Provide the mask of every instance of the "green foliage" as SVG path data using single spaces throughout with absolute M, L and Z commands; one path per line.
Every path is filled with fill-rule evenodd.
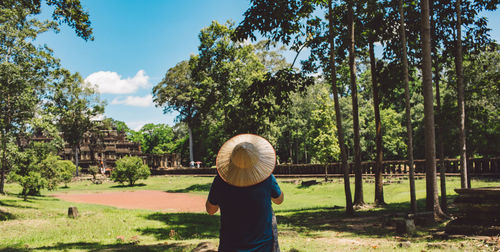
M 64 171 L 58 166 L 58 162 L 61 161 L 59 156 L 54 156 L 56 155 L 49 154 L 46 158 L 41 161 L 39 165 L 39 170 L 43 178 L 47 179 L 47 189 L 49 190 L 53 190 L 56 188 L 57 184 L 61 182 L 62 180 L 62 174 Z
M 141 152 L 149 154 L 179 153 L 183 151 L 183 146 L 187 139 L 187 132 L 181 128 L 182 122 L 177 126 L 171 127 L 165 124 L 154 124 L 150 123 L 145 125 L 138 131 L 129 130 L 128 139 L 133 142 L 141 143 Z M 182 132 L 177 132 L 180 130 Z
M 111 174 L 111 178 L 114 182 L 118 182 L 123 184 L 125 182 L 129 182 L 129 186 L 133 186 L 137 180 L 142 179 L 147 179 L 150 174 L 150 170 L 148 166 L 143 163 L 141 157 L 124 157 L 116 161 L 116 166 L 113 170 Z
M 45 0 L 46 4 L 54 7 L 52 15 L 52 18 L 60 24 L 65 23 L 72 28 L 73 28 L 78 36 L 85 40 L 93 40 L 91 24 L 89 19 L 89 15 L 82 7 L 79 0 L 65 1 L 67 0 Z M 41 13 L 42 0 L 26 1 L 3 0 L 0 5 L 1 8 L 22 10 L 27 11 L 31 15 L 36 15 Z
M 59 129 L 63 133 L 63 137 L 68 144 L 72 147 L 76 154 L 80 144 L 84 137 L 84 134 L 90 131 L 93 132 L 94 139 L 93 144 L 97 144 L 98 138 L 95 134 L 100 134 L 100 130 L 91 119 L 104 112 L 104 103 L 100 101 L 95 89 L 84 84 L 82 78 L 78 73 L 72 74 L 66 69 L 60 69 L 54 72 L 54 77 L 56 80 L 51 88 L 51 100 L 54 101 L 47 106 L 49 111 L 57 116 Z M 78 168 L 78 154 L 75 157 L 75 164 Z M 78 169 L 75 174 L 78 176 Z
M 93 177 L 95 180 L 96 178 L 96 176 L 99 172 L 99 167 L 94 165 L 90 165 L 92 166 L 89 166 L 88 171 Z
M 57 168 L 59 172 L 60 181 L 64 183 L 66 187 L 72 180 L 76 167 L 71 161 L 67 160 L 58 160 L 56 163 Z
M 14 173 L 11 176 L 10 180 L 12 180 L 16 181 L 20 184 L 23 189 L 24 190 L 20 193 L 22 194 L 26 200 L 28 195 L 40 195 L 40 191 L 44 188 L 47 187 L 48 181 L 44 178 L 42 176 L 39 172 L 33 171 L 29 171 L 24 177 Z
M 24 201 L 14 195 L 0 195 L 2 205 L 0 213 L 0 250 L 26 250 L 26 246 L 33 250 L 42 250 L 60 251 L 69 250 L 90 251 L 115 250 L 158 251 L 189 251 L 202 241 L 218 242 L 219 216 L 212 216 L 202 213 L 184 213 L 162 212 L 139 209 L 126 209 L 94 204 L 78 203 L 70 203 L 83 213 L 79 218 L 68 221 L 66 214 L 68 207 L 68 202 L 49 197 L 31 197 L 29 201 Z M 346 251 L 351 250 L 372 251 L 376 240 L 376 250 L 387 251 L 404 251 L 398 246 L 401 241 L 389 226 L 389 232 L 379 224 L 383 217 L 406 213 L 408 205 L 408 180 L 390 184 L 385 187 L 387 207 L 379 208 L 360 209 L 356 217 L 346 219 L 341 209 L 332 209 L 332 206 L 340 207 L 344 205 L 343 194 L 343 185 L 339 183 L 323 183 L 307 187 L 301 187 L 288 180 L 278 178 L 278 182 L 283 191 L 287 195 L 282 205 L 272 205 L 278 218 L 280 246 L 285 252 L 295 248 L 301 251 Z M 139 188 L 126 188 L 126 191 L 139 190 L 180 191 L 206 197 L 213 178 L 185 176 L 157 176 L 148 178 L 146 186 Z M 125 190 L 108 183 L 96 185 L 83 180 L 71 183 L 69 188 L 61 188 L 57 193 L 75 193 L 114 192 Z M 483 241 L 450 239 L 439 243 L 445 243 L 445 251 L 473 251 L 485 246 Z M 436 226 L 420 226 L 418 236 L 411 238 L 411 251 L 429 250 L 429 235 L 435 232 Z M 422 204 L 425 197 L 425 180 L 416 180 L 418 202 Z M 498 181 L 473 180 L 472 184 L 481 187 L 498 185 Z M 459 179 L 451 177 L 447 182 L 448 191 L 454 196 L 453 188 L 459 186 Z M 21 190 L 18 185 L 7 184 L 6 190 L 15 193 Z M 373 199 L 373 190 L 366 186 L 365 199 L 369 200 Z M 116 236 L 124 236 L 124 245 L 116 242 Z M 170 230 L 175 230 L 176 236 L 170 237 Z M 132 244 L 135 240 L 140 242 L 136 245 Z
M 8 145 L 26 131 L 29 120 L 34 117 L 42 101 L 42 97 L 50 71 L 58 65 L 57 60 L 53 58 L 50 49 L 34 46 L 33 41 L 40 34 L 56 27 L 54 22 L 41 22 L 35 19 L 29 19 L 30 9 L 23 6 L 19 2 L 7 1 L 1 1 L 0 6 L 0 109 L 0 139 L 3 156 L 1 161 L 0 178 L 0 194 L 3 190 L 5 173 L 12 169 L 13 163 L 8 163 L 7 151 Z
M 500 155 L 500 151 L 497 147 L 500 137 L 500 89 L 499 82 L 500 84 L 500 51 L 497 49 L 489 49 L 478 54 L 465 57 L 463 63 L 464 67 L 465 101 L 466 120 L 465 124 L 467 132 L 467 150 L 470 156 L 496 156 Z M 456 83 L 454 65 L 452 64 L 445 68 L 446 74 L 443 82 L 443 113 L 442 117 L 445 125 L 448 125 L 444 134 L 445 143 L 449 143 L 449 147 L 445 150 L 447 156 L 455 157 L 459 153 L 458 144 L 458 127 L 459 123 L 458 118 Z
M 43 95 L 47 92 L 46 88 L 52 73 L 59 68 L 59 61 L 53 57 L 52 52 L 47 46 L 36 46 L 34 42 L 38 35 L 49 30 L 58 30 L 57 22 L 50 21 L 40 21 L 34 17 L 41 13 L 41 1 L 22 1 L 6 0 L 0 2 L 0 81 L 1 85 L 0 94 L 1 111 L 0 116 L 0 134 L 2 153 L 3 153 L 0 170 L 0 193 L 3 193 L 5 175 L 9 170 L 20 169 L 12 167 L 17 165 L 8 161 L 13 158 L 7 156 L 7 147 L 13 143 L 9 141 L 15 138 L 22 139 L 24 134 L 31 129 L 27 125 L 29 120 L 35 117 L 35 114 L 43 114 L 40 110 L 40 106 L 49 101 Z M 66 23 L 76 31 L 77 35 L 86 40 L 93 40 L 88 13 L 84 11 L 79 1 L 53 0 L 47 0 L 46 4 L 54 7 L 52 16 L 54 20 L 60 23 Z M 23 152 L 26 146 L 20 146 L 19 152 Z
M 125 123 L 125 122 L 117 120 L 110 118 L 106 118 L 105 121 L 108 121 L 108 124 L 111 125 L 116 128 L 117 132 L 120 133 L 124 133 L 128 135 L 131 130 Z

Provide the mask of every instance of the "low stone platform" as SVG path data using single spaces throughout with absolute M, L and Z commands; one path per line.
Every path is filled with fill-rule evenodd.
M 457 219 L 450 222 L 446 227 L 446 233 L 453 234 L 476 235 L 486 235 L 491 236 L 500 235 L 500 187 L 483 187 L 485 188 L 454 189 L 459 195 L 455 201 L 455 205 L 459 208 L 461 215 Z

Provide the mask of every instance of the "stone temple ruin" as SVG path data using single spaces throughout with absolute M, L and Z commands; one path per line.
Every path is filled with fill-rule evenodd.
M 142 158 L 144 163 L 153 171 L 156 170 L 162 170 L 172 168 L 178 168 L 181 166 L 180 155 L 176 153 L 158 154 L 148 154 L 142 153 L 140 143 L 131 142 L 127 138 L 124 132 L 119 132 L 115 129 L 110 130 L 103 130 L 100 132 L 102 136 L 100 144 L 92 143 L 90 134 L 85 134 L 83 141 L 80 145 L 79 158 L 79 165 L 84 172 L 92 165 L 97 165 L 100 163 L 106 168 L 111 168 L 115 167 L 115 162 L 119 159 L 126 156 L 138 156 Z M 74 162 L 75 156 L 74 151 L 68 143 L 65 143 L 64 149 L 59 155 L 64 159 Z M 43 141 L 47 139 L 42 136 L 38 136 L 33 140 L 38 141 Z

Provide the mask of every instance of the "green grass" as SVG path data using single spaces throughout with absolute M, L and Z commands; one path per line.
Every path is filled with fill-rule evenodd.
M 68 188 L 58 188 L 55 192 L 42 191 L 43 196 L 31 197 L 26 202 L 16 195 L 20 190 L 20 186 L 13 184 L 6 184 L 7 195 L 0 197 L 0 251 L 125 251 L 129 250 L 150 251 L 189 251 L 197 244 L 203 241 L 218 242 L 219 217 L 200 213 L 172 213 L 143 210 L 122 209 L 99 205 L 66 202 L 47 196 L 52 193 L 81 193 L 115 191 L 154 190 L 189 193 L 207 196 L 212 178 L 208 177 L 180 176 L 153 176 L 136 187 L 125 187 L 109 182 L 98 185 L 86 180 L 71 183 Z M 384 186 L 385 201 L 389 204 L 384 208 L 368 208 L 358 211 L 355 217 L 345 217 L 343 208 L 345 201 L 342 181 L 337 179 L 331 182 L 304 187 L 294 183 L 294 179 L 277 179 L 285 195 L 284 203 L 274 207 L 279 223 L 281 251 L 295 249 L 300 251 L 377 250 L 433 251 L 427 244 L 437 242 L 428 235 L 433 231 L 441 229 L 443 225 L 420 227 L 416 237 L 401 238 L 396 235 L 394 228 L 383 226 L 384 216 L 391 216 L 398 212 L 406 212 L 409 206 L 409 188 L 407 179 Z M 483 249 L 484 244 L 479 241 L 466 239 L 438 241 L 445 244 L 444 250 L 454 251 Z M 418 180 L 416 184 L 419 206 L 423 211 L 425 192 L 425 180 Z M 459 188 L 459 178 L 447 178 L 447 184 L 450 203 L 455 195 L 453 188 Z M 373 184 L 366 183 L 364 187 L 364 196 L 367 203 L 373 202 Z M 500 186 L 498 181 L 483 181 L 473 180 L 473 187 L 492 186 Z M 71 206 L 77 206 L 81 217 L 75 219 L 67 218 L 67 209 Z M 399 244 L 408 239 L 412 245 L 408 248 L 400 248 Z

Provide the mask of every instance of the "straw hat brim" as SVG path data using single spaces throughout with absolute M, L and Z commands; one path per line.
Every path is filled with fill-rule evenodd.
M 216 161 L 216 165 L 218 173 L 225 182 L 231 185 L 239 187 L 246 187 L 258 184 L 268 178 L 272 173 L 275 167 L 276 159 L 276 152 L 270 143 L 263 137 L 253 134 L 241 134 L 231 138 L 223 144 L 218 153 Z M 258 161 L 250 168 L 242 169 L 231 162 L 231 155 L 236 146 L 243 143 L 250 143 L 254 147 L 258 157 Z

